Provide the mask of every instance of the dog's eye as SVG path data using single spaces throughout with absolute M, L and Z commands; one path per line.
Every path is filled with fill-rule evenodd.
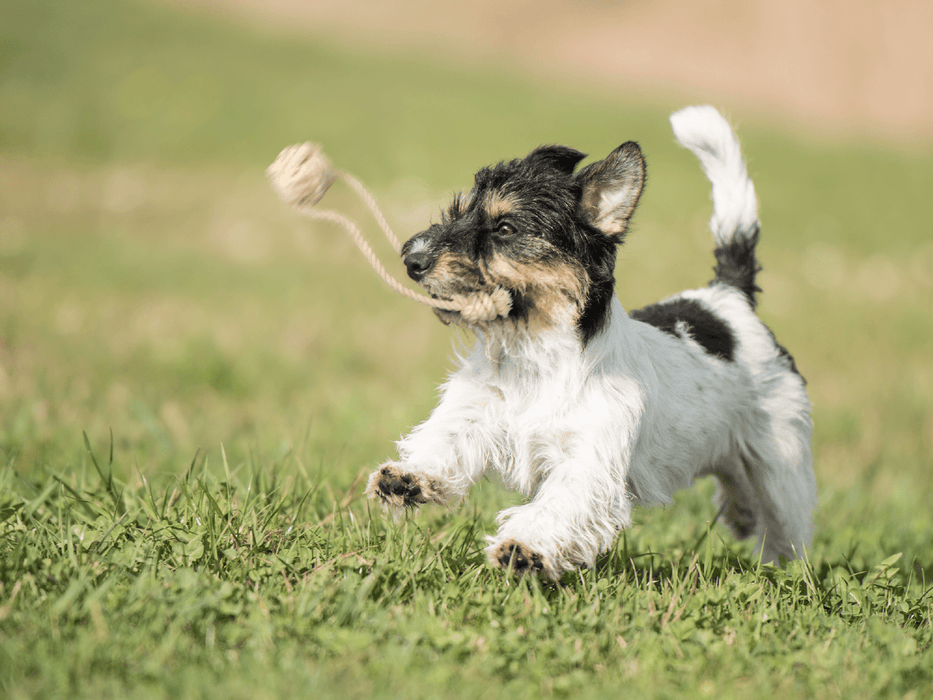
M 516 231 L 513 225 L 506 222 L 499 223 L 496 231 L 498 235 L 507 237 L 508 236 L 514 235 Z

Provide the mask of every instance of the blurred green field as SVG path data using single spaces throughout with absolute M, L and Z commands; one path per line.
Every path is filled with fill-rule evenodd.
M 11 697 L 126 693 L 131 680 L 100 686 L 82 680 L 78 663 L 43 680 L 42 669 L 73 647 L 34 626 L 50 618 L 40 593 L 11 595 L 15 581 L 51 555 L 26 558 L 27 511 L 55 533 L 71 498 L 53 477 L 94 503 L 94 518 L 122 514 L 98 504 L 97 477 L 82 434 L 127 494 L 172 494 L 192 462 L 208 494 L 215 483 L 259 484 L 270 499 L 315 488 L 309 512 L 291 502 L 299 529 L 331 539 L 329 557 L 353 539 L 320 523 L 335 512 L 370 522 L 358 479 L 392 453 L 392 441 L 431 411 L 457 335 L 426 310 L 387 291 L 341 232 L 300 221 L 277 200 L 264 181 L 264 169 L 284 145 L 309 138 L 322 142 L 335 162 L 370 184 L 402 239 L 424 228 L 452 192 L 468 185 L 478 166 L 523 154 L 540 143 L 565 143 L 600 157 L 630 138 L 640 143 L 648 160 L 649 184 L 617 268 L 619 298 L 630 309 L 709 279 L 712 261 L 707 184 L 693 158 L 674 144 L 666 118 L 681 103 L 650 103 L 622 94 L 584 92 L 491 69 L 446 65 L 419 55 L 383 55 L 265 31 L 133 0 L 56 3 L 49 0 L 3 0 L 0 28 L 0 457 L 4 466 L 0 507 L 0 660 L 22 654 L 39 659 L 32 671 L 0 672 L 0 689 Z M 821 496 L 812 561 L 866 572 L 898 552 L 906 599 L 921 600 L 933 567 L 933 245 L 929 199 L 933 176 L 932 144 L 829 143 L 752 122 L 733 112 L 761 202 L 762 316 L 796 358 L 814 401 L 815 463 Z M 471 521 L 477 528 L 463 540 L 465 566 L 488 577 L 477 552 L 498 508 L 513 498 L 485 484 L 460 513 L 431 512 L 405 536 L 456 539 Z M 669 510 L 637 513 L 640 547 L 687 552 L 712 514 L 706 485 Z M 873 686 L 847 666 L 849 689 L 909 691 L 930 674 Z M 341 647 L 343 667 L 375 684 L 352 644 Z M 367 221 L 352 197 L 335 188 L 326 203 Z M 369 546 L 399 535 L 374 512 Z M 253 678 L 262 679 L 263 658 L 235 646 Z M 94 632 L 99 602 L 75 622 Z M 911 660 L 930 659 L 930 647 L 917 640 Z M 746 558 L 751 549 L 714 538 L 720 554 L 727 545 Z M 61 579 L 32 586 L 44 590 L 71 590 Z M 214 680 L 228 662 L 206 655 Z M 781 682 L 758 678 L 750 687 L 780 689 Z M 151 678 L 146 697 L 168 687 Z M 281 476 L 276 488 L 260 480 L 260 474 Z M 877 636 L 864 653 L 886 648 Z M 649 678 L 629 668 L 639 687 Z

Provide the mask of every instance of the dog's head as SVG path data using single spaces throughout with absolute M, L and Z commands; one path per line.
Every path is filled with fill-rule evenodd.
M 604 323 L 613 292 L 616 246 L 621 243 L 646 180 L 644 160 L 637 144 L 628 141 L 602 160 L 575 171 L 584 154 L 565 146 L 543 146 L 524 157 L 479 170 L 472 190 L 456 196 L 440 221 L 406 242 L 401 251 L 409 276 L 435 297 L 444 298 L 504 288 L 512 295 L 510 317 L 492 323 L 526 324 L 533 331 L 566 323 L 575 325 L 584 343 L 597 333 Z M 437 311 L 444 322 L 463 323 L 458 312 Z

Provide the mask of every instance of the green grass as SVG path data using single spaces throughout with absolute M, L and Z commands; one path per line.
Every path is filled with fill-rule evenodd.
M 735 544 L 712 520 L 709 483 L 682 495 L 673 508 L 636 512 L 636 524 L 594 570 L 566 576 L 561 587 L 509 580 L 483 564 L 482 536 L 494 530 L 494 514 L 516 497 L 485 483 L 454 513 L 435 508 L 396 525 L 361 499 L 361 479 L 392 452 L 392 440 L 428 415 L 447 369 L 453 333 L 422 308 L 389 294 L 339 232 L 301 222 L 273 197 L 262 171 L 283 145 L 310 137 L 323 142 L 334 159 L 372 185 L 401 237 L 419 231 L 480 164 L 560 141 L 600 156 L 632 137 L 648 156 L 650 183 L 617 269 L 619 297 L 630 308 L 709 279 L 708 187 L 692 157 L 674 146 L 665 115 L 681 103 L 657 104 L 434 62 L 422 56 L 380 55 L 269 33 L 137 2 L 5 0 L 0 36 L 0 693 L 2 697 L 401 696 L 601 696 L 627 689 L 654 696 L 925 697 L 931 682 L 933 500 L 933 245 L 929 238 L 930 144 L 823 143 L 735 118 L 762 204 L 762 315 L 798 360 L 814 403 L 816 469 L 822 498 L 810 561 L 781 571 L 757 568 L 747 544 Z M 366 220 L 350 196 L 336 189 L 326 202 Z
M 703 528 L 704 502 L 687 498 L 668 514 L 651 514 L 590 571 L 566 575 L 562 586 L 544 585 L 532 578 L 514 582 L 484 565 L 479 537 L 492 523 L 482 509 L 455 517 L 435 514 L 395 525 L 359 505 L 349 506 L 354 489 L 339 503 L 297 464 L 212 477 L 198 460 L 166 490 L 142 481 L 136 489 L 112 480 L 105 459 L 98 467 L 24 483 L 9 468 L 3 471 L 4 556 L 0 573 L 11 588 L 0 611 L 4 689 L 13 697 L 278 697 L 282 696 L 469 697 L 602 696 L 621 687 L 649 695 L 740 697 L 759 692 L 810 697 L 894 697 L 929 687 L 932 601 L 918 561 L 888 556 L 873 542 L 782 570 L 762 568 Z M 479 502 L 492 507 L 496 495 L 484 494 Z

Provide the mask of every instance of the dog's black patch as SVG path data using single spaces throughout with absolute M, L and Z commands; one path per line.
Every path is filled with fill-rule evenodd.
M 736 342 L 735 337 L 730 327 L 707 307 L 696 300 L 680 298 L 647 306 L 629 313 L 633 319 L 649 324 L 670 335 L 680 337 L 676 327 L 680 321 L 688 326 L 690 337 L 694 340 L 709 354 L 729 362 L 733 361 Z
M 589 239 L 589 245 L 587 251 L 587 271 L 590 278 L 590 288 L 578 321 L 578 330 L 584 346 L 605 327 L 609 317 L 609 309 L 614 296 L 615 282 L 614 271 L 616 259 L 616 243 L 610 238 L 594 230 Z
M 711 283 L 723 283 L 736 288 L 744 294 L 754 309 L 757 303 L 756 293 L 762 291 L 756 284 L 756 277 L 761 268 L 756 259 L 755 250 L 759 237 L 759 229 L 756 225 L 754 230 L 748 233 L 737 232 L 729 243 L 718 246 L 714 252 L 717 262 L 714 270 L 716 277 Z

